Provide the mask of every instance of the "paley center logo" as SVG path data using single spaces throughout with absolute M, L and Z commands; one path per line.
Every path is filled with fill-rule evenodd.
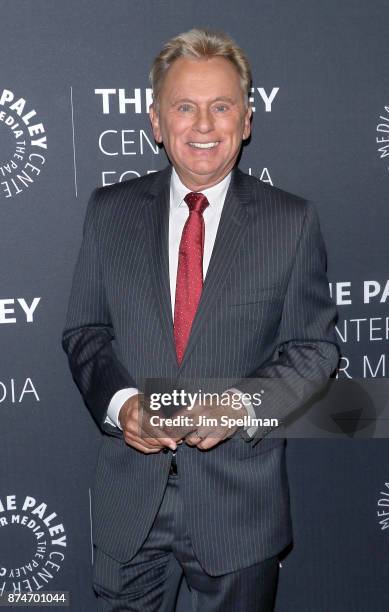
M 43 123 L 39 120 L 37 112 L 25 98 L 19 97 L 15 92 L 4 88 L 0 94 L 0 124 L 2 148 L 2 159 L 0 159 L 0 198 L 10 198 L 20 194 L 32 185 L 40 174 L 46 160 L 47 138 Z
M 35 592 L 41 590 L 49 590 L 47 585 L 54 579 L 63 564 L 67 547 L 67 537 L 64 526 L 58 517 L 57 513 L 48 508 L 48 504 L 29 495 L 18 496 L 13 494 L 0 498 L 0 595 L 6 592 Z
M 379 122 L 376 128 L 376 135 L 377 151 L 380 159 L 384 159 L 387 163 L 387 170 L 389 173 L 389 106 L 385 106 L 384 111 L 379 117 Z

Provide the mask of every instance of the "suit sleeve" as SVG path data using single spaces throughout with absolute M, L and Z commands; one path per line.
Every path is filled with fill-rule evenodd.
M 290 416 L 324 386 L 339 362 L 339 352 L 335 335 L 336 308 L 330 297 L 326 269 L 326 252 L 316 211 L 312 203 L 306 203 L 306 212 L 290 273 L 276 345 L 276 350 L 269 361 L 253 372 L 250 378 L 242 380 L 235 385 L 242 391 L 252 395 L 263 390 L 261 405 L 254 408 L 258 418 L 277 418 L 280 423 Z M 258 427 L 255 438 L 261 438 L 271 431 L 273 427 Z
M 70 370 L 87 406 L 98 425 L 105 431 L 110 431 L 108 426 L 104 424 L 108 406 L 111 399 L 118 390 L 129 387 L 136 387 L 136 384 L 117 357 L 112 343 L 115 337 L 105 290 L 100 261 L 100 254 L 97 246 L 95 232 L 96 214 L 99 190 L 97 188 L 92 194 L 88 204 L 83 230 L 83 238 L 74 273 L 65 326 L 62 339 L 62 345 L 68 356 Z

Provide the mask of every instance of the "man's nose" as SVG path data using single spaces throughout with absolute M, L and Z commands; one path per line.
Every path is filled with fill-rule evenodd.
M 202 133 L 206 133 L 213 130 L 214 126 L 212 114 L 209 109 L 202 109 L 197 113 L 195 122 L 192 128 Z

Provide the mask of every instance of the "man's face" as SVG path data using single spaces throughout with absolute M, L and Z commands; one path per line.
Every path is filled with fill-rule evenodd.
M 234 166 L 243 140 L 250 136 L 250 124 L 251 108 L 245 108 L 244 97 L 237 68 L 229 61 L 219 56 L 208 59 L 200 59 L 178 58 L 167 71 L 160 92 L 159 108 L 150 107 L 150 116 L 156 141 L 162 143 L 170 160 L 184 184 L 193 191 L 199 191 L 220 182 Z

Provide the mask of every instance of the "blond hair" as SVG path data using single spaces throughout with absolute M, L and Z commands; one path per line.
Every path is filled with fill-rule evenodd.
M 154 106 L 158 108 L 160 93 L 165 76 L 168 70 L 174 61 L 181 57 L 193 58 L 198 59 L 217 57 L 222 57 L 230 61 L 236 68 L 240 77 L 241 85 L 245 100 L 246 107 L 248 104 L 248 94 L 251 84 L 251 70 L 247 57 L 241 48 L 236 44 L 234 40 L 225 33 L 202 29 L 192 29 L 187 32 L 178 35 L 166 42 L 162 49 L 154 61 L 149 76 L 153 91 Z

